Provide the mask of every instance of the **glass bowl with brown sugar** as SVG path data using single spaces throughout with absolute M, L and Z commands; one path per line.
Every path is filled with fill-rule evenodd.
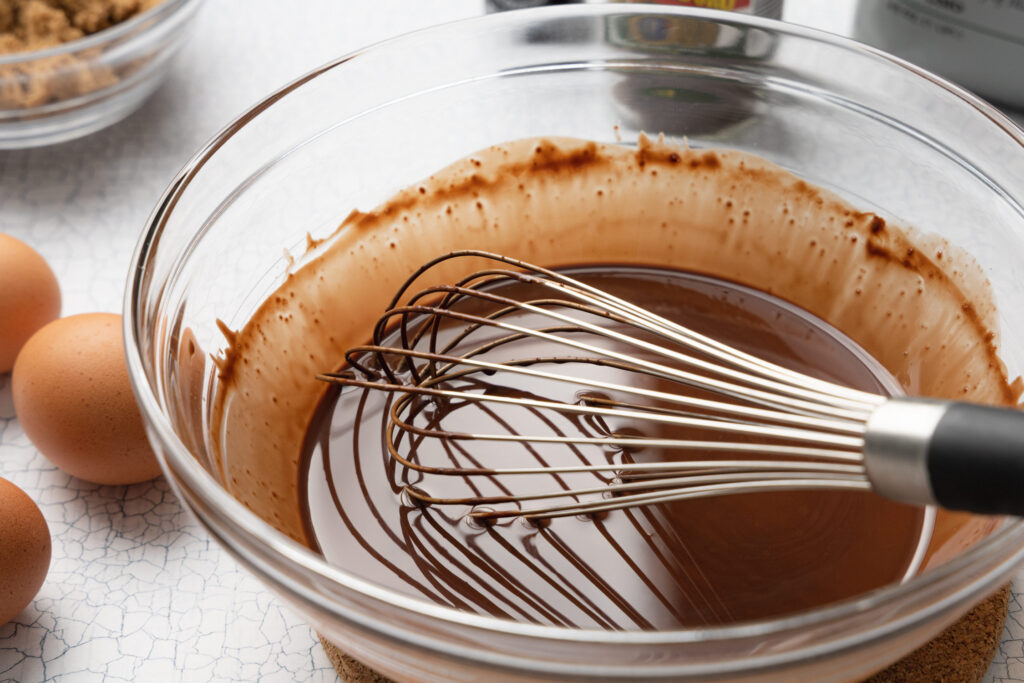
M 171 60 L 186 37 L 201 0 L 0 0 L 0 150 L 52 144 L 80 137 L 117 122 L 139 107 L 163 80 Z

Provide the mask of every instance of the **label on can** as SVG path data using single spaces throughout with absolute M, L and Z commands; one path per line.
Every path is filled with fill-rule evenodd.
M 630 2 L 642 2 L 665 5 L 670 5 L 738 12 L 773 18 L 781 18 L 782 8 L 782 0 L 626 0 Z
M 652 4 L 681 6 L 728 11 L 732 11 L 777 19 L 781 19 L 783 0 L 589 0 L 592 2 L 615 2 L 636 3 L 641 2 Z M 588 2 L 588 0 L 486 0 L 486 7 L 488 11 L 496 11 L 559 4 L 580 4 Z

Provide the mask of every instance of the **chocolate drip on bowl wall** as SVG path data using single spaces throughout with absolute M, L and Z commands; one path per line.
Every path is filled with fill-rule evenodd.
M 994 306 L 980 267 L 952 246 L 883 221 L 755 156 L 733 151 L 697 150 L 641 139 L 638 148 L 568 139 L 535 139 L 496 145 L 451 165 L 369 213 L 353 212 L 323 244 L 315 243 L 305 261 L 232 337 L 221 358 L 212 414 L 212 433 L 218 468 L 229 491 L 270 523 L 297 540 L 310 544 L 302 511 L 303 438 L 326 390 L 315 375 L 339 366 L 344 349 L 363 343 L 397 287 L 425 260 L 456 249 L 481 248 L 544 265 L 614 263 L 673 268 L 707 274 L 747 285 L 791 301 L 846 333 L 894 375 L 908 393 L 1010 405 L 1019 399 L 1019 382 L 1011 382 L 998 356 Z M 997 521 L 964 515 L 939 513 L 927 563 L 942 562 L 989 532 Z M 436 272 L 438 280 L 453 281 L 467 273 L 450 268 Z

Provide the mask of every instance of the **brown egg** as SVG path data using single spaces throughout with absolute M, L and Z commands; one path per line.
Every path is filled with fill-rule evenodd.
M 154 478 L 161 472 L 146 438 L 140 413 L 129 381 L 122 337 L 121 317 L 114 314 L 96 313 L 70 316 L 50 323 L 37 332 L 24 346 L 15 363 L 12 382 L 15 411 L 26 434 L 43 455 L 63 470 L 84 480 L 102 484 L 131 484 Z
M 51 557 L 51 540 L 48 527 L 38 507 L 22 490 L 7 480 L 0 478 L 0 627 L 9 622 L 30 603 L 37 593 L 47 574 Z
M 0 233 L 0 374 L 9 372 L 12 368 L 19 350 L 35 331 L 59 316 L 61 307 L 61 296 L 57 281 L 51 269 L 39 254 L 29 246 L 10 236 Z

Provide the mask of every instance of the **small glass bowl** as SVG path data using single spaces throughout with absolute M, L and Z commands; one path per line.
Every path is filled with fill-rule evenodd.
M 731 14 L 609 4 L 570 5 L 504 13 L 445 25 L 390 40 L 323 66 L 270 96 L 223 130 L 187 164 L 162 197 L 137 248 L 126 295 L 124 319 L 129 370 L 152 442 L 172 487 L 218 542 L 341 649 L 397 680 L 643 680 L 858 681 L 919 647 L 1003 583 L 1024 560 L 1024 521 L 1010 519 L 938 568 L 850 600 L 783 617 L 712 628 L 614 632 L 526 624 L 465 613 L 402 594 L 328 564 L 320 556 L 290 539 L 229 493 L 212 463 L 209 413 L 217 383 L 207 354 L 225 346 L 219 323 L 238 330 L 288 274 L 292 254 L 303 254 L 308 238 L 329 235 L 353 208 L 366 210 L 452 161 L 494 143 L 531 136 L 571 136 L 609 142 L 634 140 L 642 129 L 700 146 L 738 149 L 758 154 L 868 210 L 943 237 L 974 255 L 990 281 L 1005 345 L 1000 349 L 1012 378 L 1024 370 L 1024 285 L 1019 258 L 1024 245 L 1024 132 L 995 109 L 955 86 L 895 58 L 838 37 L 783 23 Z
M 89 36 L 54 47 L 29 52 L 0 55 L 0 149 L 16 149 L 57 143 L 77 138 L 109 126 L 131 113 L 159 86 L 167 72 L 171 59 L 183 43 L 201 0 L 166 0 L 153 9 Z

